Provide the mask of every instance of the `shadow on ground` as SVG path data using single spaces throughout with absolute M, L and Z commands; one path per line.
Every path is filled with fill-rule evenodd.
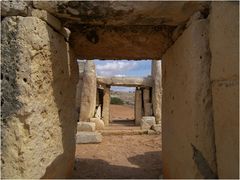
M 162 172 L 161 155 L 161 151 L 152 151 L 142 154 L 138 155 L 128 158 L 128 160 L 131 164 L 135 166 L 136 167 L 121 166 L 109 164 L 108 162 L 101 159 L 86 159 L 76 158 L 75 162 L 74 173 L 72 178 L 85 179 L 141 179 L 157 179 L 161 176 Z

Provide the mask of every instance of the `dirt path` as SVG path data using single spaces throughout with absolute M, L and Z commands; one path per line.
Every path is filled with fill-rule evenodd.
M 102 143 L 98 144 L 83 144 L 77 145 L 76 151 L 76 155 L 75 168 L 73 178 L 86 178 L 91 179 L 112 178 L 110 179 L 125 178 L 146 179 L 159 178 L 161 175 L 161 137 L 158 135 L 120 135 L 116 136 L 105 136 Z
M 127 120 L 132 119 L 133 121 L 134 117 L 134 106 L 128 105 L 115 105 L 111 104 L 110 107 L 110 118 L 113 120 Z

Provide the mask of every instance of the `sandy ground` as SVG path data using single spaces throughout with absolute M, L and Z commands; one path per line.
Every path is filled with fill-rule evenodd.
M 104 179 L 102 178 L 120 179 L 124 178 L 127 179 L 131 178 L 138 179 L 155 179 L 161 177 L 161 135 L 109 135 L 103 137 L 103 142 L 99 144 L 78 144 L 76 147 L 76 156 L 73 178 L 92 179 Z M 121 121 L 115 121 L 107 128 L 115 130 L 119 129 L 140 128 L 134 125 L 134 121 L 124 121 L 124 119 L 133 119 L 134 115 L 133 106 L 123 105 L 125 106 L 117 105 L 111 105 L 111 110 L 112 118 Z
M 105 178 L 118 179 L 122 178 L 129 179 L 127 178 L 142 179 L 155 179 L 161 177 L 161 137 L 158 135 L 120 135 L 116 136 L 104 136 L 103 142 L 99 144 L 81 144 L 77 145 L 76 150 L 76 158 L 74 171 L 73 178 L 77 178 L 100 179 Z
M 127 120 L 132 119 L 133 121 L 134 117 L 134 106 L 130 105 L 115 105 L 111 104 L 110 107 L 110 118 L 113 120 Z

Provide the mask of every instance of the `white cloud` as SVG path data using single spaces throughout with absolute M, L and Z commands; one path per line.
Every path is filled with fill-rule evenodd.
M 125 74 L 127 71 L 135 69 L 137 67 L 137 63 L 136 62 L 122 61 L 115 61 L 111 62 L 107 62 L 106 64 L 97 64 L 96 66 L 97 74 L 101 76 L 110 76 L 123 77 L 125 76 L 124 72 Z

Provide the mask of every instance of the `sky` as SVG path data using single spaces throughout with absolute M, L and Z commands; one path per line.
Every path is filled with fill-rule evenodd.
M 106 76 L 111 77 L 109 76 L 122 77 L 130 77 L 128 76 L 135 77 L 145 77 L 149 75 L 151 75 L 151 60 L 143 60 L 139 61 L 127 60 L 94 60 L 96 67 L 97 75 L 100 76 Z M 126 87 L 121 87 L 113 86 L 112 85 L 111 90 L 120 91 L 134 91 L 135 89 L 136 88 Z

